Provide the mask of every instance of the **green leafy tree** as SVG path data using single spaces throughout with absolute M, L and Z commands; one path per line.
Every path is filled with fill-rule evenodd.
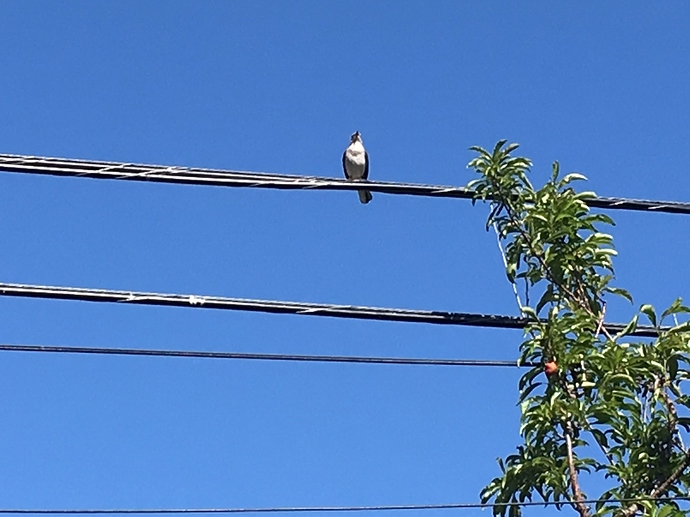
M 552 176 L 542 188 L 534 189 L 527 176 L 531 166 L 529 159 L 510 155 L 519 146 L 500 141 L 491 152 L 473 146 L 477 156 L 467 165 L 480 175 L 467 186 L 473 190 L 475 198 L 491 204 L 487 227 L 494 226 L 505 247 L 506 271 L 509 281 L 525 285 L 525 302 L 520 311 L 529 320 L 520 349 L 520 362 L 536 364 L 519 381 L 522 444 L 509 456 L 498 461 L 502 473 L 482 490 L 482 502 L 503 503 L 494 507 L 494 515 L 520 515 L 520 504 L 538 495 L 543 501 L 557 502 L 559 508 L 571 506 L 580 516 L 641 514 L 663 517 L 690 514 L 669 497 L 687 496 L 690 485 L 690 450 L 683 444 L 683 435 L 690 426 L 690 396 L 682 394 L 690 375 L 690 325 L 686 320 L 690 310 L 678 300 L 659 316 L 651 305 L 644 305 L 623 331 L 612 336 L 605 324 L 606 298 L 614 295 L 633 300 L 627 291 L 612 286 L 614 249 L 611 235 L 598 230 L 601 226 L 614 224 L 608 216 L 591 212 L 586 201 L 594 196 L 592 192 L 577 192 L 571 184 L 585 179 L 581 174 L 560 175 L 558 163 L 554 163 Z M 634 337 L 639 318 L 646 318 L 659 332 L 654 340 Z M 593 484 L 603 474 L 610 488 L 594 497 L 584 489 L 588 481 Z M 585 503 L 588 499 L 603 500 L 593 506 Z M 678 314 L 685 315 L 685 323 L 677 323 Z

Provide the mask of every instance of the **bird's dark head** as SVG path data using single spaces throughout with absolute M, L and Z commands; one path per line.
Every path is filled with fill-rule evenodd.
M 361 135 L 359 131 L 357 131 L 351 135 L 351 143 L 357 142 L 357 141 L 361 142 Z

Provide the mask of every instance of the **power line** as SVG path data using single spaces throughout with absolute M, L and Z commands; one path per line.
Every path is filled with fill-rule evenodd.
M 348 191 L 357 190 L 362 186 L 339 178 L 334 178 L 200 168 L 126 163 L 120 162 L 94 161 L 20 155 L 0 154 L 0 172 L 76 177 L 214 186 L 257 188 L 288 190 L 323 190 Z M 366 189 L 376 192 L 392 194 L 448 198 L 473 199 L 473 192 L 463 187 L 426 185 L 422 184 L 369 181 Z M 690 203 L 684 202 L 645 200 L 611 197 L 597 197 L 587 201 L 588 205 L 596 208 L 684 214 L 690 214 Z
M 519 363 L 515 361 L 510 361 L 471 359 L 447 359 L 357 356 L 310 355 L 221 352 L 178 350 L 115 348 L 35 345 L 7 344 L 0 344 L 0 351 L 82 354 L 133 356 L 174 357 L 193 358 L 230 359 L 305 362 L 325 362 L 348 363 L 406 365 L 447 366 L 517 367 L 533 367 L 538 363 Z
M 529 323 L 528 319 L 514 316 L 492 315 L 452 312 L 326 304 L 232 298 L 225 297 L 108 290 L 4 283 L 0 283 L 0 296 L 8 296 L 79 301 L 123 303 L 142 305 L 187 307 L 284 314 L 323 316 L 340 318 L 466 326 L 514 329 L 522 329 Z M 649 326 L 638 326 L 633 335 L 645 337 L 653 337 L 658 335 L 659 329 Z M 610 332 L 620 332 L 626 325 L 615 323 L 609 323 L 604 326 Z M 660 329 L 667 330 L 667 326 Z
M 530 501 L 523 502 L 493 503 L 460 503 L 409 505 L 344 506 L 324 506 L 278 507 L 234 508 L 201 508 L 157 509 L 14 509 L 0 509 L 0 514 L 49 514 L 53 515 L 76 514 L 180 514 L 251 513 L 346 512 L 389 511 L 430 510 L 471 509 L 483 509 L 505 507 L 566 506 L 571 504 L 567 501 L 548 501 L 544 502 Z M 690 496 L 674 496 L 657 498 L 644 497 L 613 499 L 593 499 L 581 501 L 585 504 L 610 503 L 617 504 L 625 504 L 649 501 L 661 502 L 684 501 L 690 501 Z

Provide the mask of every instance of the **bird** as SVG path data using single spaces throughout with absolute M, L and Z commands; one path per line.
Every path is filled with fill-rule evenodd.
M 350 144 L 346 149 L 343 154 L 342 160 L 344 173 L 346 178 L 351 181 L 358 181 L 367 180 L 369 172 L 369 156 L 363 145 L 361 134 L 357 131 L 351 135 Z M 366 204 L 372 200 L 372 193 L 368 190 L 363 189 L 358 191 L 359 198 L 361 203 Z

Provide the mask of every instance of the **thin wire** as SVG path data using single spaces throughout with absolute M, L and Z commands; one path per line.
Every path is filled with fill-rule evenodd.
M 0 509 L 0 514 L 169 514 L 180 513 L 184 514 L 241 513 L 285 513 L 308 512 L 349 512 L 382 511 L 431 510 L 470 509 L 481 509 L 507 507 L 562 506 L 570 505 L 570 501 L 549 501 L 545 502 L 527 501 L 525 502 L 491 503 L 459 503 L 416 505 L 343 506 L 270 507 L 246 508 L 191 508 L 169 509 L 32 509 Z M 581 501 L 585 504 L 612 503 L 617 504 L 650 501 L 660 502 L 683 501 L 690 501 L 690 496 L 671 496 L 673 497 L 653 498 L 646 497 L 613 499 L 595 499 Z
M 340 318 L 466 326 L 515 329 L 523 329 L 530 321 L 523 317 L 436 311 L 308 303 L 267 300 L 257 300 L 222 297 L 92 289 L 21 284 L 0 283 L 0 296 L 8 296 L 79 301 L 102 302 L 160 306 L 170 306 L 284 314 L 323 316 Z M 654 337 L 661 331 L 668 330 L 667 326 L 658 329 L 651 326 L 639 326 L 632 334 L 637 336 Z M 615 323 L 610 323 L 603 326 L 610 332 L 620 332 L 626 325 Z
M 358 190 L 362 186 L 345 179 L 213 169 L 81 160 L 21 155 L 0 154 L 0 172 L 106 179 L 141 181 L 182 184 L 291 190 Z M 392 194 L 447 198 L 474 199 L 473 191 L 463 187 L 426 185 L 422 184 L 369 181 L 366 189 L 376 192 Z M 586 202 L 591 207 L 598 208 L 681 214 L 690 214 L 690 203 L 607 197 L 596 197 Z
M 223 352 L 149 349 L 114 348 L 62 346 L 7 344 L 0 344 L 0 351 L 82 354 L 133 356 L 172 357 L 197 358 L 259 360 L 309 362 L 323 362 L 377 364 L 409 365 L 448 366 L 516 367 L 535 367 L 537 363 L 520 363 L 513 361 L 461 359 L 447 359 L 357 356 L 309 355 Z

